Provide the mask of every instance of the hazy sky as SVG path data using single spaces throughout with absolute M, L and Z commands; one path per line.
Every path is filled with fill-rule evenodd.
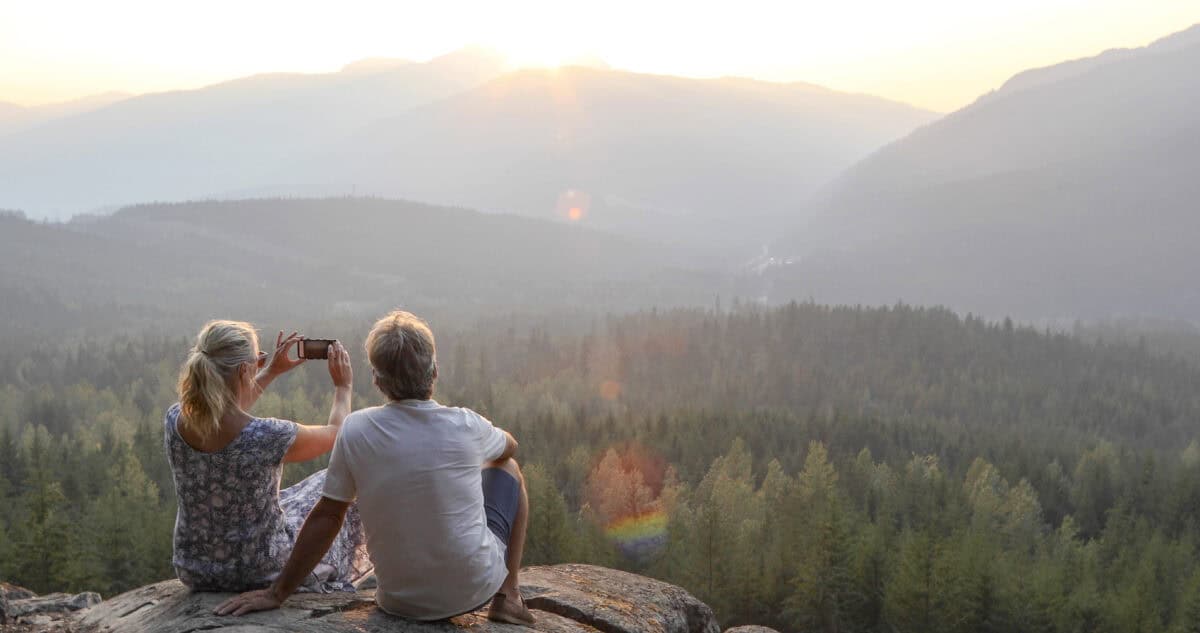
M 230 0 L 185 3 L 166 0 L 0 0 L 0 100 L 32 105 L 113 90 L 139 92 L 195 87 L 238 76 L 269 71 L 328 72 L 358 58 L 378 56 L 423 60 L 472 42 L 492 46 L 524 64 L 549 64 L 585 55 L 597 55 L 616 68 L 691 76 L 742 75 L 774 80 L 802 80 L 841 90 L 877 94 L 945 112 L 960 107 L 1020 70 L 1098 53 L 1107 48 L 1139 46 L 1200 21 L 1200 0 L 792 0 L 788 1 L 618 0 L 571 2 L 564 0 L 425 0 L 418 2 Z

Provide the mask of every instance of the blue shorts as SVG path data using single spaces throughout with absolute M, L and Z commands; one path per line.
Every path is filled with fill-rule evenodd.
M 520 484 L 514 476 L 500 468 L 485 468 L 481 472 L 485 514 L 488 528 L 507 546 L 510 540 L 512 527 L 518 513 L 520 493 Z

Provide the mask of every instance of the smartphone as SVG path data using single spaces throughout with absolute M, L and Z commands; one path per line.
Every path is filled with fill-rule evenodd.
M 336 342 L 334 339 L 309 339 L 305 338 L 300 340 L 299 351 L 299 358 L 306 359 L 328 359 L 328 347 Z

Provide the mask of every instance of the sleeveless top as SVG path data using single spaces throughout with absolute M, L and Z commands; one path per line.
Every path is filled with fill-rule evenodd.
M 293 422 L 275 419 L 253 418 L 236 438 L 221 450 L 210 453 L 198 451 L 186 444 L 177 429 L 181 406 L 175 403 L 167 412 L 164 422 L 164 442 L 176 489 L 178 505 L 174 534 L 173 564 L 179 578 L 188 587 L 201 591 L 243 591 L 267 586 L 281 570 L 289 555 L 295 538 L 295 527 L 288 524 L 281 506 L 279 489 L 284 456 L 296 438 L 298 428 Z

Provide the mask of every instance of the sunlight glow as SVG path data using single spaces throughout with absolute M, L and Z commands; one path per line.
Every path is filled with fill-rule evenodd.
M 1200 3 L 1193 0 L 1011 0 L 1002 3 L 953 0 L 849 0 L 841 3 L 751 2 L 743 4 L 616 0 L 604 3 L 565 3 L 548 0 L 515 0 L 503 3 L 456 0 L 421 5 L 367 0 L 348 0 L 335 7 L 310 0 L 213 1 L 201 7 L 143 0 L 113 0 L 104 4 L 74 0 L 0 3 L 0 100 L 31 105 L 109 91 L 142 92 L 194 87 L 260 72 L 331 72 L 352 61 L 369 57 L 391 57 L 422 61 L 472 43 L 489 46 L 507 55 L 511 65 L 551 67 L 599 58 L 619 69 L 694 77 L 741 75 L 776 81 L 806 81 L 838 90 L 869 93 L 944 111 L 962 106 L 1022 70 L 1098 53 L 1108 48 L 1141 46 L 1200 21 Z
M 540 34 L 535 32 L 509 43 L 498 43 L 492 46 L 504 54 L 510 68 L 556 68 L 570 64 L 587 56 L 586 51 L 578 48 L 575 44 L 552 35 L 539 39 Z

